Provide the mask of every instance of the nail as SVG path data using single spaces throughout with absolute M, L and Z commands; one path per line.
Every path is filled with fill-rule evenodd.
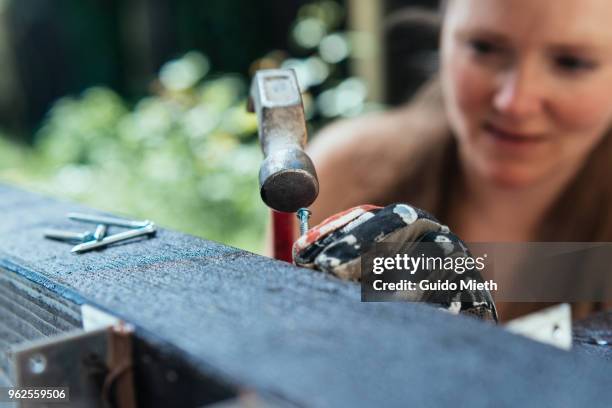
M 110 244 L 122 241 L 141 236 L 152 234 L 156 233 L 156 228 L 153 223 L 149 223 L 144 227 L 130 230 L 108 236 L 99 241 L 91 241 L 80 244 L 72 248 L 71 252 L 76 253 L 82 252 L 98 248 L 104 247 Z
M 93 233 L 89 232 L 82 233 L 57 229 L 45 229 L 43 234 L 45 238 L 76 243 L 77 242 L 85 242 L 93 239 Z
M 104 224 L 108 226 L 116 226 L 128 228 L 143 228 L 152 223 L 148 220 L 140 221 L 128 220 L 112 217 L 93 215 L 78 213 L 70 213 L 66 216 L 72 220 L 90 223 L 99 224 Z
M 95 233 L 94 231 L 93 238 L 97 241 L 101 241 L 106 235 L 107 229 L 107 225 L 103 224 L 99 224 L 96 228 Z
M 300 208 L 297 212 L 297 217 L 300 223 L 300 235 L 303 235 L 307 233 L 309 229 L 309 219 L 311 215 L 311 211 L 306 208 Z

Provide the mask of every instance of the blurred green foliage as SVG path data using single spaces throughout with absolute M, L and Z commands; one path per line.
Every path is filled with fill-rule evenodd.
M 259 197 L 257 176 L 262 157 L 256 136 L 257 126 L 255 115 L 245 112 L 249 79 L 230 73 L 212 75 L 208 58 L 200 52 L 190 52 L 163 65 L 147 96 L 132 106 L 111 89 L 104 87 L 90 88 L 77 97 L 70 96 L 59 99 L 50 110 L 31 147 L 12 144 L 0 135 L 0 181 L 7 181 L 56 196 L 67 197 L 97 208 L 137 218 L 151 219 L 161 225 L 256 252 L 262 252 L 264 232 L 269 212 Z M 301 87 L 306 113 L 310 123 L 310 135 L 323 124 L 338 117 L 351 117 L 379 107 L 366 103 L 367 88 L 361 79 L 347 77 L 347 60 L 355 51 L 354 33 L 339 32 L 345 13 L 335 1 L 311 1 L 302 7 L 291 29 L 294 57 L 283 51 L 274 51 L 253 62 L 252 70 L 278 67 L 294 69 Z
M 267 211 L 258 196 L 257 177 L 261 154 L 254 137 L 257 128 L 255 116 L 246 112 L 246 81 L 241 77 L 227 74 L 216 78 L 204 78 L 208 70 L 208 62 L 202 54 L 192 52 L 165 65 L 160 74 L 157 94 L 143 99 L 130 109 L 117 94 L 107 88 L 91 88 L 78 97 L 66 97 L 56 102 L 38 133 L 33 148 L 18 147 L 5 141 L 0 145 L 0 179 L 54 195 L 69 197 L 97 208 L 155 220 L 159 224 L 254 251 L 260 250 Z

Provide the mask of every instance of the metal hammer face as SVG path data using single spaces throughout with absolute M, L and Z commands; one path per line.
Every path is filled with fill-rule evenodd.
M 316 199 L 319 189 L 318 180 L 313 163 L 304 151 L 307 138 L 306 124 L 300 91 L 294 71 L 289 69 L 261 70 L 256 73 L 251 86 L 248 110 L 257 112 L 259 139 L 264 155 L 264 159 L 259 172 L 260 193 L 263 201 L 270 207 L 278 211 L 287 212 L 295 212 L 300 208 L 309 206 Z

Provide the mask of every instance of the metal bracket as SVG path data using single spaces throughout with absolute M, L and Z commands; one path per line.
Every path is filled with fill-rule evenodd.
M 561 304 L 512 320 L 506 324 L 505 328 L 511 332 L 522 335 L 536 341 L 552 345 L 565 350 L 570 350 L 572 345 L 572 333 L 571 308 L 569 304 Z
M 52 407 L 105 407 L 132 408 L 136 406 L 132 372 L 132 357 L 131 336 L 134 329 L 124 324 L 119 324 L 109 327 L 88 331 L 77 330 L 52 338 L 31 342 L 14 347 L 12 351 L 15 386 L 20 388 L 49 387 L 68 387 L 69 403 L 53 403 Z M 38 401 L 22 402 L 22 407 L 40 407 L 42 402 Z

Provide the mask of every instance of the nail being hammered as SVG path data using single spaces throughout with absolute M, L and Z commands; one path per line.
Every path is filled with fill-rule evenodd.
M 71 252 L 76 253 L 81 253 L 90 250 L 103 247 L 113 243 L 119 242 L 133 238 L 146 235 L 153 235 L 156 231 L 156 226 L 152 223 L 150 223 L 145 226 L 140 228 L 126 231 L 108 236 L 99 241 L 94 240 L 77 245 L 72 248 Z
M 311 211 L 305 208 L 300 208 L 297 212 L 297 217 L 300 223 L 300 235 L 303 235 L 307 233 L 309 229 L 309 219 L 311 215 Z

